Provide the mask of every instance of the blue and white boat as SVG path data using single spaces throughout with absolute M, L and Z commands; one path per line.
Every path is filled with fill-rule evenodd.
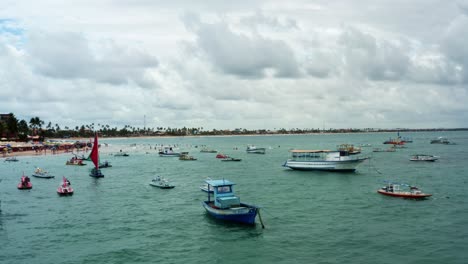
M 243 203 L 240 202 L 240 198 L 234 195 L 233 188 L 234 183 L 225 179 L 221 180 L 206 180 L 207 185 L 213 187 L 213 192 L 208 192 L 208 200 L 203 202 L 202 205 L 210 215 L 218 219 L 246 224 L 255 224 L 255 219 L 260 208 L 256 206 Z M 211 199 L 211 194 L 213 194 L 213 199 Z

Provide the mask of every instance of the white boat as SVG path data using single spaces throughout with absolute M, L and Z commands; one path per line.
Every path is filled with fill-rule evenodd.
M 355 171 L 357 166 L 368 158 L 366 157 L 359 157 L 355 155 L 351 155 L 349 152 L 345 151 L 317 150 L 290 150 L 291 158 L 286 161 L 283 166 L 288 167 L 295 170 L 314 170 L 337 171 Z
M 170 184 L 168 180 L 160 176 L 155 177 L 157 178 L 152 179 L 152 180 L 149 184 L 149 185 L 163 189 L 170 189 L 175 187 L 174 185 Z
M 248 145 L 246 151 L 247 153 L 264 154 L 265 154 L 266 150 L 265 148 L 259 148 L 253 145 Z
M 164 157 L 178 157 L 182 154 L 178 152 L 175 152 L 173 148 L 171 147 L 166 147 L 162 149 L 160 149 L 159 154 L 159 156 Z
M 437 160 L 438 158 L 437 156 L 422 154 L 415 154 L 411 156 L 410 161 L 428 161 L 433 162 Z
M 431 139 L 430 144 L 441 144 L 450 145 L 454 145 L 455 143 L 449 141 L 447 138 L 443 137 L 439 137 L 435 139 Z
M 44 170 L 40 168 L 36 168 L 33 174 L 31 175 L 34 177 L 40 178 L 44 178 L 49 179 L 49 178 L 53 178 L 56 176 L 51 175 L 49 172 Z

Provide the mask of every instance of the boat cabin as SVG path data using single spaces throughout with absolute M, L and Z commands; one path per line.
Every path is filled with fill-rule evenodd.
M 240 198 L 234 195 L 233 188 L 234 183 L 227 180 L 207 180 L 205 181 L 208 185 L 213 187 L 214 205 L 216 207 L 223 209 L 240 206 Z M 208 201 L 210 201 L 210 193 L 208 193 Z
M 346 150 L 335 151 L 329 150 L 290 150 L 291 154 L 291 160 L 296 161 L 315 161 L 319 160 L 334 161 L 340 160 L 341 158 L 348 157 L 353 154 Z

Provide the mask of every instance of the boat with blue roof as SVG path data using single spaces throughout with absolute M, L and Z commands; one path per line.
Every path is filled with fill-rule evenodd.
M 208 192 L 208 200 L 203 202 L 202 205 L 210 215 L 217 219 L 251 225 L 255 224 L 255 219 L 258 213 L 261 222 L 260 209 L 258 206 L 241 203 L 239 197 L 234 194 L 233 187 L 234 183 L 228 180 L 207 180 L 205 181 L 208 186 L 213 188 L 213 192 Z

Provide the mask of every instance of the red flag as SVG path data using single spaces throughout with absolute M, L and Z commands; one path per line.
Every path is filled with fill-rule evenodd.
M 90 157 L 94 164 L 96 168 L 97 169 L 98 169 L 99 163 L 98 146 L 98 138 L 97 133 L 96 131 L 95 136 L 93 147 L 91 152 Z

